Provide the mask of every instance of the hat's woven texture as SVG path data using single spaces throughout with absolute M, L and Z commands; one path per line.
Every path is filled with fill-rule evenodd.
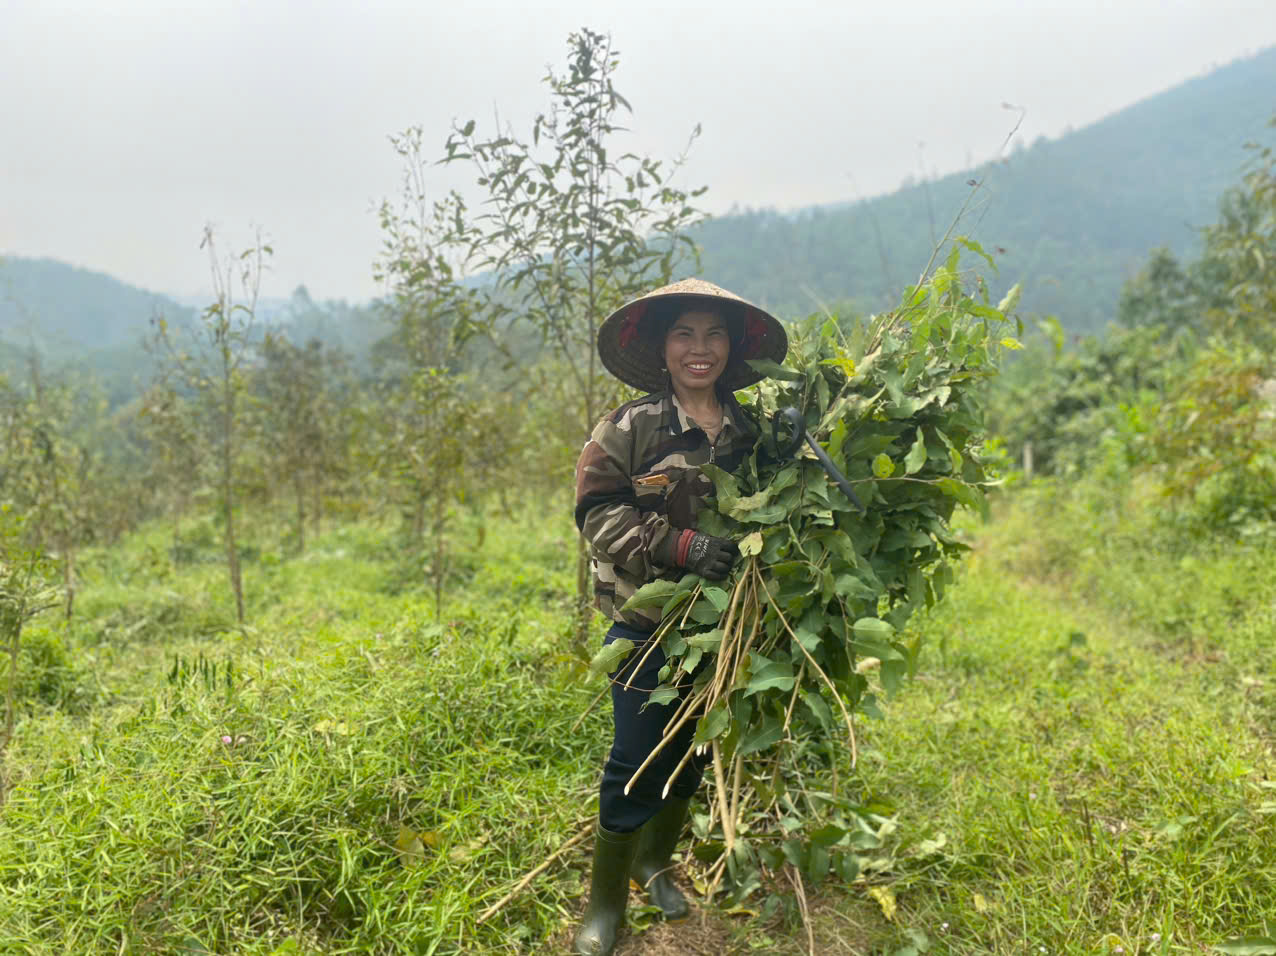
M 781 363 L 787 351 L 787 335 L 781 323 L 767 312 L 728 291 L 702 279 L 689 278 L 652 291 L 618 309 L 604 321 L 598 332 L 598 350 L 604 365 L 611 374 L 627 384 L 646 392 L 659 391 L 667 386 L 667 374 L 663 369 L 662 344 L 642 333 L 641 325 L 653 302 L 665 299 L 685 300 L 685 308 L 730 306 L 729 311 L 743 316 L 743 328 L 738 335 L 733 335 L 733 355 L 719 382 L 726 389 L 734 391 L 756 383 L 766 376 L 743 363 L 745 359 L 769 359 Z

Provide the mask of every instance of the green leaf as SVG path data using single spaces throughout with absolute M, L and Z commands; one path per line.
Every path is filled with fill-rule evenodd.
M 729 597 L 727 593 L 724 589 L 717 587 L 707 586 L 702 589 L 702 593 L 713 605 L 719 614 L 726 610 L 729 602 Z
M 778 489 L 771 485 L 752 495 L 738 498 L 728 512 L 730 516 L 742 520 L 749 520 L 747 512 L 755 510 L 768 503 Z
M 720 646 L 723 638 L 723 632 L 719 627 L 709 631 L 691 635 L 686 639 L 686 643 L 703 651 L 716 652 Z
M 803 690 L 801 696 L 804 703 L 820 726 L 827 732 L 832 726 L 833 720 L 831 708 L 819 693 L 809 690 Z
M 785 841 L 782 845 L 782 852 L 789 863 L 800 870 L 804 868 L 806 847 L 800 838 L 792 838 Z
M 850 433 L 845 418 L 839 418 L 831 433 L 827 448 L 827 452 L 832 459 L 836 460 L 840 454 L 846 437 Z
M 818 649 L 821 642 L 821 638 L 819 634 L 802 626 L 798 626 L 795 630 L 794 635 L 799 644 L 808 652 L 813 653 Z
M 810 834 L 810 838 L 813 844 L 827 847 L 837 843 L 845 837 L 848 832 L 845 828 L 830 823 L 822 826 Z
M 954 238 L 954 252 L 956 252 L 956 246 L 961 246 L 978 255 L 995 271 L 997 270 L 996 264 L 990 255 L 986 253 L 982 246 L 976 241 L 967 236 L 962 235 Z
M 782 366 L 770 359 L 747 359 L 746 363 L 752 368 L 770 378 L 786 381 L 800 381 L 804 378 L 801 373 L 789 368 Z
M 844 574 L 836 577 L 834 585 L 835 594 L 849 600 L 874 600 L 879 593 L 872 588 L 858 577 L 851 574 Z
M 853 632 L 856 638 L 861 640 L 887 642 L 894 636 L 895 630 L 888 622 L 874 617 L 864 617 L 857 620 L 853 625 Z
M 895 465 L 891 458 L 884 453 L 880 453 L 873 459 L 872 466 L 873 474 L 880 479 L 885 479 L 891 477 L 895 469 Z
M 598 651 L 591 660 L 589 668 L 591 676 L 597 676 L 614 672 L 623 660 L 633 651 L 635 644 L 632 640 L 625 638 L 618 638 Z
M 628 599 L 621 609 L 623 611 L 633 610 L 663 605 L 675 592 L 678 588 L 678 582 L 665 579 L 657 579 L 642 586 Z
M 664 684 L 660 684 L 650 694 L 648 700 L 648 704 L 653 705 L 667 705 L 678 699 L 679 694 L 677 688 Z
M 783 560 L 789 551 L 792 539 L 792 533 L 785 525 L 771 527 L 764 536 L 764 545 L 760 557 L 763 564 L 773 565 Z
M 421 862 L 425 855 L 425 845 L 420 835 L 410 828 L 400 824 L 399 831 L 395 843 L 395 847 L 401 863 L 405 867 L 411 867 Z
M 1268 936 L 1261 937 L 1243 937 L 1215 945 L 1214 950 L 1232 956 L 1276 956 L 1276 938 Z
M 1000 313 L 1007 314 L 1012 313 L 1018 304 L 1022 291 L 1021 283 L 1015 283 L 998 304 L 997 309 Z
M 721 612 L 711 601 L 703 597 L 696 601 L 689 613 L 690 619 L 701 625 L 710 625 L 718 623 L 721 617 Z
M 987 501 L 979 490 L 963 482 L 946 476 L 938 481 L 937 485 L 944 494 L 955 499 L 965 506 L 983 515 L 987 513 Z
M 739 498 L 739 487 L 735 476 L 712 463 L 705 463 L 700 466 L 700 471 L 713 481 L 716 495 L 721 499 L 726 497 Z
M 766 749 L 776 744 L 783 737 L 783 724 L 779 717 L 772 715 L 767 715 L 759 726 L 750 729 L 741 742 L 737 750 L 738 755 L 745 755 Z
M 919 426 L 916 431 L 916 439 L 905 458 L 905 475 L 911 475 L 921 470 L 927 459 L 927 450 L 922 430 Z
M 789 510 L 783 503 L 773 503 L 757 510 L 748 516 L 748 520 L 752 523 L 757 524 L 773 525 L 784 521 L 789 515 Z
M 707 743 L 727 731 L 731 723 L 730 713 L 724 700 L 720 702 L 697 722 L 694 740 L 694 745 L 698 746 Z
M 739 543 L 739 551 L 742 556 L 746 557 L 760 554 L 763 547 L 763 538 L 761 532 L 754 531 L 744 537 Z
M 796 681 L 791 662 L 783 661 L 769 660 L 760 656 L 755 657 L 753 671 L 744 693 L 746 697 L 766 690 L 777 689 L 786 692 L 791 691 Z

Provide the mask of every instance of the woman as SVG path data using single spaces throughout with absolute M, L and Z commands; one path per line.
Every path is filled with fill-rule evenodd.
M 612 952 L 625 910 L 631 875 L 669 920 L 687 917 L 690 906 L 669 876 L 670 860 L 704 767 L 697 758 L 688 762 L 662 799 L 662 791 L 691 741 L 695 723 L 689 721 L 626 792 L 627 783 L 660 741 L 673 704 L 644 706 L 666 660 L 658 647 L 644 658 L 645 646 L 660 621 L 659 609 L 624 610 L 625 601 L 642 585 L 659 577 L 677 579 L 689 571 L 714 581 L 725 578 L 737 553 L 735 543 L 696 531 L 696 512 L 714 487 L 698 466 L 710 461 L 730 472 L 752 448 L 756 436 L 732 393 L 765 377 L 746 364 L 745 359 L 783 360 L 788 344 L 783 327 L 774 317 L 713 284 L 693 278 L 656 290 L 616 311 L 600 328 L 597 345 L 604 365 L 618 379 L 649 394 L 610 412 L 595 428 L 578 461 L 576 523 L 592 549 L 596 607 L 614 621 L 604 643 L 627 637 L 638 647 L 611 677 L 615 739 L 603 772 L 589 905 L 575 938 L 575 953 L 604 954 Z M 680 695 L 690 692 L 692 677 L 683 674 Z

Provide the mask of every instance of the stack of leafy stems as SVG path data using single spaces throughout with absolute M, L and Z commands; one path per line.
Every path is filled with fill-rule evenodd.
M 724 702 L 736 684 L 738 668 L 747 660 L 750 649 L 765 653 L 776 646 L 779 636 L 768 636 L 762 627 L 763 613 L 762 597 L 766 598 L 795 646 L 802 649 L 805 660 L 796 678 L 782 731 L 787 734 L 808 665 L 825 683 L 841 710 L 846 725 L 853 766 L 858 755 L 852 717 L 831 679 L 798 641 L 785 615 L 771 597 L 755 556 L 748 556 L 733 586 L 722 626 L 723 637 L 715 658 L 715 668 L 707 681 L 700 682 L 681 702 L 665 725 L 663 738 L 626 783 L 626 793 L 687 722 L 711 712 L 716 704 Z M 741 808 L 740 799 L 744 754 L 737 752 L 731 758 L 731 771 L 725 770 L 721 742 L 717 736 L 706 744 L 690 744 L 664 786 L 661 799 L 667 797 L 671 785 L 697 750 L 710 749 L 716 786 L 716 803 L 711 803 L 711 826 L 714 815 L 721 821 L 727 850 L 712 872 L 712 887 L 716 887 L 734 844 Z M 682 628 L 703 587 L 699 584 L 686 596 L 684 613 L 666 615 L 631 674 L 638 672 L 666 633 Z M 630 690 L 631 677 L 623 686 Z

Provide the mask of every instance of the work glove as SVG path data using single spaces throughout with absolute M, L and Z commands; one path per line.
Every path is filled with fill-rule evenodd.
M 671 529 L 659 549 L 658 560 L 669 567 L 682 567 L 709 580 L 721 580 L 725 578 L 738 555 L 738 547 L 735 541 L 689 530 Z

